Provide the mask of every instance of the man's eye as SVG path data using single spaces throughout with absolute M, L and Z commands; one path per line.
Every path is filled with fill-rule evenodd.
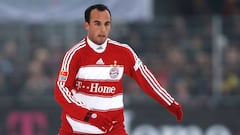
M 96 22 L 95 25 L 98 26 L 101 24 L 98 22 Z
M 110 26 L 110 23 L 106 23 L 105 26 Z

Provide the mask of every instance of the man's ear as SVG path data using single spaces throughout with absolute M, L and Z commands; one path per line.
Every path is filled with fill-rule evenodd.
M 84 24 L 83 24 L 86 30 L 88 31 L 89 27 L 89 23 L 85 21 L 84 20 Z

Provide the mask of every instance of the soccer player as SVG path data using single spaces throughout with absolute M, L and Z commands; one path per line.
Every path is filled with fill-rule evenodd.
M 84 26 L 87 32 L 87 36 L 81 41 L 67 51 L 62 61 L 57 78 L 54 95 L 56 100 L 62 108 L 62 122 L 59 135 L 80 135 L 93 134 L 116 135 L 127 135 L 124 125 L 124 110 L 123 99 L 122 80 L 123 74 L 126 74 L 135 80 L 144 92 L 153 98 L 175 116 L 178 121 L 181 121 L 183 116 L 181 105 L 175 101 L 173 97 L 165 90 L 156 78 L 143 63 L 135 53 L 128 45 L 120 43 L 109 38 L 109 34 L 111 27 L 111 13 L 107 6 L 101 4 L 97 4 L 91 6 L 85 10 L 85 19 Z

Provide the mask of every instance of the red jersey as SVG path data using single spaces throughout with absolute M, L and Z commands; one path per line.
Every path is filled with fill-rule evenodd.
M 124 109 L 123 99 L 122 78 L 124 73 L 136 81 L 143 91 L 153 98 L 163 106 L 170 106 L 174 100 L 162 86 L 159 82 L 128 45 L 117 42 L 110 39 L 107 39 L 104 45 L 97 48 L 91 47 L 92 42 L 87 37 L 80 42 L 72 47 L 65 55 L 61 64 L 56 82 L 55 93 L 55 98 L 62 108 L 62 125 L 61 130 L 72 133 L 104 134 L 100 129 L 83 121 L 86 114 L 89 110 L 93 110 L 109 117 L 114 121 L 116 121 L 123 124 L 117 130 L 125 130 L 123 125 L 124 119 L 123 113 Z

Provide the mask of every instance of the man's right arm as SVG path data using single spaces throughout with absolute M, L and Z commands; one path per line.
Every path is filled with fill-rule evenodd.
M 71 50 L 66 53 L 64 57 L 58 73 L 55 86 L 54 95 L 56 100 L 60 105 L 64 111 L 65 112 L 71 117 L 90 124 L 95 126 L 105 132 L 109 132 L 112 128 L 114 123 L 108 118 L 95 111 L 90 108 L 83 102 L 76 99 L 73 95 L 71 91 L 75 89 L 75 78 L 79 68 L 78 63 L 79 65 L 78 55 Z
M 82 102 L 75 99 L 71 91 L 74 89 L 75 85 L 75 77 L 78 70 L 78 66 L 77 53 L 76 55 L 77 50 L 75 51 L 72 49 L 65 54 L 65 55 L 63 59 L 57 75 L 55 87 L 54 94 L 56 100 L 60 105 L 65 112 L 72 117 L 76 119 L 83 120 L 85 116 L 90 109 Z

